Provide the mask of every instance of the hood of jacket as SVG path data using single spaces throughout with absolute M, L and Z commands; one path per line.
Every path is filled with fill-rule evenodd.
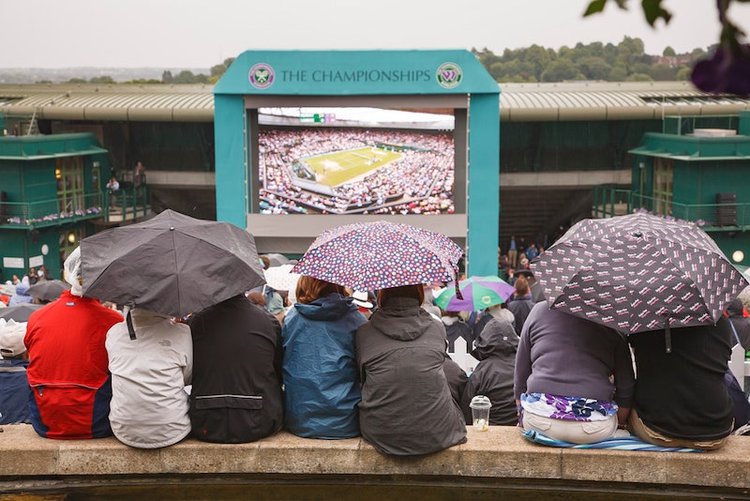
M 494 318 L 487 323 L 476 342 L 475 347 L 471 354 L 480 361 L 492 356 L 509 355 L 516 353 L 519 341 L 512 324 L 507 321 L 499 320 Z
M 729 317 L 739 317 L 743 316 L 743 311 L 744 305 L 740 299 L 735 298 L 730 301 L 725 307 L 726 312 Z
M 422 308 L 417 299 L 396 297 L 389 299 L 387 303 L 375 312 L 370 319 L 370 323 L 374 329 L 391 338 L 402 341 L 410 341 L 418 338 L 431 326 L 438 321 Z
M 356 311 L 357 307 L 352 302 L 352 298 L 343 296 L 338 293 L 332 293 L 327 296 L 319 298 L 308 304 L 297 303 L 294 306 L 298 313 L 307 318 L 313 320 L 336 320 L 342 317 L 351 311 Z

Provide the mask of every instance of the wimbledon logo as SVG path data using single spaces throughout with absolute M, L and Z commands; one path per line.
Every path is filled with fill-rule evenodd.
M 264 62 L 253 65 L 248 74 L 249 81 L 255 88 L 262 89 L 270 87 L 273 83 L 275 79 L 275 73 L 272 67 Z
M 449 89 L 455 88 L 461 83 L 463 75 L 462 69 L 458 64 L 450 62 L 445 62 L 437 69 L 436 76 L 438 84 L 444 88 Z

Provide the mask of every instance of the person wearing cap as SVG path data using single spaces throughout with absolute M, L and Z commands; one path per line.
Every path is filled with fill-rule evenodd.
M 0 424 L 11 424 L 30 423 L 29 406 L 30 390 L 27 378 L 28 356 L 23 341 L 26 329 L 26 323 L 17 323 L 12 320 L 7 321 L 0 319 L 0 358 Z
M 88 439 L 112 435 L 108 417 L 111 397 L 111 385 L 105 341 L 107 332 L 113 325 L 122 321 L 122 315 L 101 305 L 96 299 L 83 297 L 82 287 L 80 246 L 71 253 L 64 263 L 65 277 L 71 285 L 71 289 L 62 293 L 59 299 L 34 312 L 29 319 L 24 343 L 28 350 L 29 362 L 27 374 L 34 398 L 30 400 L 31 421 L 35 431 L 43 437 L 58 439 Z
M 359 312 L 367 319 L 371 316 L 373 307 L 374 307 L 373 303 L 369 301 L 368 293 L 364 291 L 354 291 L 351 296 L 352 298 L 352 303 L 357 307 Z
M 108 332 L 106 338 L 106 348 L 109 358 L 109 368 L 112 374 L 112 395 L 109 418 L 113 433 L 118 440 L 131 447 L 149 449 L 165 447 L 177 443 L 190 434 L 192 425 L 188 414 L 189 404 L 185 386 L 190 384 L 193 364 L 193 347 L 190 328 L 182 323 L 175 322 L 171 317 L 142 309 L 138 308 L 129 311 L 132 329 L 128 327 L 127 320 L 114 325 Z
M 346 296 L 345 287 L 307 276 L 301 276 L 296 291 L 297 302 L 287 316 L 282 331 L 284 354 L 282 367 L 285 390 L 285 428 L 296 435 L 308 438 L 335 439 L 349 438 L 359 436 L 358 407 L 361 396 L 355 353 L 354 336 L 357 329 L 367 321 L 351 298 Z
M 33 303 L 33 297 L 27 293 L 30 287 L 29 277 L 24 276 L 20 283 L 16 285 L 14 294 L 10 298 L 8 306 L 12 306 L 20 304 L 29 303 Z

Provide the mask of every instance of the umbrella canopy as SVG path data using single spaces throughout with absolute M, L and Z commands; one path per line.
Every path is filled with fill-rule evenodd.
M 294 265 L 290 264 L 286 264 L 284 265 L 272 267 L 265 270 L 265 278 L 267 285 L 276 290 L 285 291 L 290 291 L 295 290 L 300 276 L 299 274 L 293 273 L 291 271 Z
M 532 263 L 536 277 L 544 288 L 550 307 L 600 323 L 626 333 L 715 323 L 722 313 L 725 304 L 749 284 L 730 263 L 712 239 L 695 224 L 640 212 L 631 215 L 602 219 L 587 219 L 579 222 Z
M 139 307 L 158 313 L 179 317 L 198 311 L 265 283 L 253 237 L 247 232 L 228 223 L 195 219 L 167 209 L 150 220 L 137 224 L 114 228 L 82 240 L 81 249 L 84 295 L 114 302 L 118 304 Z
M 66 290 L 70 289 L 71 285 L 60 280 L 46 280 L 38 282 L 29 288 L 28 293 L 31 296 L 42 301 L 52 301 L 58 298 Z
M 293 272 L 349 287 L 355 290 L 371 290 L 438 281 L 445 282 L 456 279 L 458 261 L 463 253 L 461 248 L 444 235 L 408 225 L 379 221 L 370 223 L 358 223 L 341 226 L 326 231 L 317 238 L 294 268 Z
M 46 305 L 27 303 L 20 304 L 0 309 L 0 319 L 13 320 L 17 322 L 28 322 L 29 318 L 33 312 L 45 306 Z
M 435 300 L 435 304 L 444 311 L 459 312 L 464 311 L 468 312 L 482 310 L 491 306 L 504 303 L 514 292 L 515 288 L 497 276 L 473 276 L 459 282 L 459 286 L 463 299 L 456 298 L 455 287 L 449 285 Z
M 290 264 L 290 259 L 282 254 L 278 253 L 270 253 L 264 255 L 269 258 L 270 266 L 274 267 L 283 265 Z

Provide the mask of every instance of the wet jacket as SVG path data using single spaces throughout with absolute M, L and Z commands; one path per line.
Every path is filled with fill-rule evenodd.
M 24 343 L 27 348 L 30 361 L 27 372 L 29 383 L 33 389 L 34 399 L 30 400 L 31 421 L 36 432 L 43 437 L 59 439 L 82 439 L 104 437 L 112 434 L 108 417 L 111 397 L 111 383 L 105 346 L 106 333 L 113 325 L 124 320 L 120 314 L 101 305 L 97 300 L 73 295 L 65 290 L 57 300 L 34 312 L 29 319 Z
M 191 426 L 188 411 L 188 395 L 185 391 L 185 386 L 190 384 L 192 365 L 192 342 L 189 326 L 172 322 L 170 318 L 136 308 L 131 314 L 136 338 L 131 340 L 125 321 L 114 325 L 107 334 L 106 347 L 109 357 L 109 367 L 112 374 L 112 397 L 110 409 L 110 423 L 115 437 L 126 445 L 138 448 L 161 448 L 177 443 L 191 433 Z
M 508 309 L 513 313 L 515 321 L 514 324 L 516 334 L 520 336 L 523 329 L 523 326 L 532 308 L 534 307 L 535 303 L 532 299 L 532 295 L 528 295 L 515 297 L 512 301 L 508 303 Z
M 628 339 L 635 352 L 635 358 L 637 378 L 635 388 L 635 406 L 639 416 L 646 425 L 668 437 L 692 440 L 715 440 L 728 436 L 732 429 L 732 404 L 724 378 L 733 343 L 733 335 L 727 319 L 721 317 L 716 326 L 710 325 L 671 329 L 671 352 L 667 353 L 665 347 L 665 329 L 628 335 Z
M 473 397 L 477 395 L 484 395 L 488 397 L 492 404 L 489 417 L 491 425 L 514 425 L 517 421 L 516 407 L 513 394 L 515 359 L 519 340 L 511 323 L 493 318 L 486 326 L 478 338 L 472 355 L 480 361 L 476 368 L 469 378 L 460 403 L 467 423 L 472 423 L 472 413 L 469 405 Z
M 282 353 L 279 322 L 264 309 L 253 304 L 241 294 L 205 309 L 193 316 L 190 322 L 193 339 L 193 385 L 190 400 L 190 415 L 194 437 L 200 440 L 222 443 L 244 443 L 258 440 L 279 431 L 283 422 L 283 406 L 281 365 Z
M 405 456 L 429 454 L 466 441 L 466 429 L 459 406 L 453 401 L 443 368 L 446 357 L 445 346 L 446 340 L 444 327 L 421 308 L 417 300 L 409 298 L 392 298 L 370 317 L 370 321 L 359 328 L 356 335 L 357 359 L 363 386 L 360 407 L 360 429 L 363 437 L 382 453 Z
M 29 410 L 29 401 L 31 394 L 26 372 L 29 361 L 17 359 L 0 359 L 0 425 L 11 424 L 30 423 Z
M 285 409 L 285 429 L 301 437 L 333 439 L 354 437 L 359 435 L 358 404 L 361 398 L 360 384 L 356 362 L 354 339 L 355 331 L 367 321 L 350 299 L 334 293 L 307 304 L 296 304 L 286 317 L 282 331 L 282 340 L 284 349 L 283 370 Z

